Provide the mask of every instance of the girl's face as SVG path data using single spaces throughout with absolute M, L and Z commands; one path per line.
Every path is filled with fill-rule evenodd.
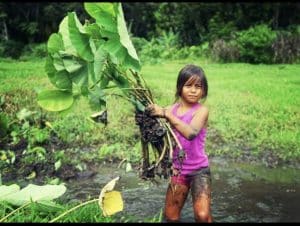
M 196 103 L 197 102 L 201 99 L 203 92 L 203 88 L 199 77 L 195 76 L 191 76 L 186 82 L 182 88 L 181 97 L 183 100 L 190 104 Z

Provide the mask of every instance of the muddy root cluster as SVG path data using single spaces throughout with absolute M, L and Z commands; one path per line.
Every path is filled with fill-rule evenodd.
M 165 128 L 161 125 L 160 124 L 157 118 L 150 115 L 150 113 L 148 109 L 147 108 L 144 112 L 140 111 L 136 111 L 135 118 L 136 124 L 139 126 L 141 134 L 142 140 L 145 142 L 149 142 L 155 145 L 162 142 L 162 139 L 166 133 L 167 132 Z
M 142 142 L 146 144 L 151 144 L 157 151 L 157 155 L 161 156 L 164 145 L 164 137 L 167 132 L 166 128 L 159 122 L 158 118 L 154 117 L 150 115 L 150 112 L 147 108 L 144 112 L 140 111 L 136 111 L 135 118 L 136 124 L 139 126 Z M 140 174 L 141 178 L 146 179 L 150 179 L 155 177 L 155 175 L 161 177 L 168 178 L 170 174 L 170 165 L 171 167 L 170 161 L 168 157 L 168 152 L 164 155 L 162 161 L 156 166 L 156 162 L 149 163 L 149 157 L 148 148 L 144 148 L 143 153 L 143 161 Z

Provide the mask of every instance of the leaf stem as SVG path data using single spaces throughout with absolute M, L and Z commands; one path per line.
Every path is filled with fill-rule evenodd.
M 170 150 L 169 155 L 169 159 L 172 159 L 173 157 L 173 146 L 171 141 L 170 134 L 169 133 L 165 134 L 167 135 L 168 143 L 169 141 Z
M 2 218 L 1 217 L 0 222 L 2 222 L 10 216 L 19 210 L 28 206 L 31 202 L 28 202 L 24 204 L 18 208 L 14 210 Z
M 67 214 L 82 206 L 89 204 L 96 201 L 99 201 L 98 197 L 97 199 L 90 200 L 80 204 L 68 210 L 61 214 L 57 217 L 51 220 L 49 223 L 52 223 L 56 221 Z
M 167 145 L 168 144 L 164 143 L 164 146 L 161 154 L 155 165 L 155 167 L 157 167 L 163 158 L 167 149 Z

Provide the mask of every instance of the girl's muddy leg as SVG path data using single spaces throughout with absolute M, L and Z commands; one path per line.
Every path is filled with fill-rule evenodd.
M 212 221 L 212 217 L 210 207 L 210 203 L 211 201 L 209 196 L 205 195 L 200 195 L 194 203 L 193 205 L 195 221 L 198 222 L 204 222 L 211 223 Z
M 165 204 L 164 216 L 166 221 L 169 222 L 178 222 L 180 218 L 180 214 L 183 207 L 188 194 L 189 189 L 188 186 L 183 185 L 179 184 L 170 183 L 167 190 Z
M 193 180 L 191 186 L 191 190 L 193 202 L 194 215 L 196 223 L 197 222 L 212 222 L 213 219 L 211 213 L 211 182 L 210 175 L 208 174 L 199 174 L 201 175 L 196 175 Z

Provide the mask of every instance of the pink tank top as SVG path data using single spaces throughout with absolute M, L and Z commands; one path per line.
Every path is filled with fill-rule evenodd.
M 173 129 L 174 132 L 182 146 L 185 152 L 185 156 L 183 159 L 182 165 L 180 165 L 179 158 L 178 160 L 179 147 L 175 147 L 173 154 L 173 163 L 176 169 L 180 169 L 180 166 L 182 166 L 181 171 L 181 175 L 186 175 L 192 172 L 201 168 L 209 166 L 208 157 L 205 152 L 206 128 L 202 128 L 198 134 L 194 139 L 190 140 L 186 139 L 183 135 L 174 128 Z M 193 105 L 191 109 L 188 110 L 185 114 L 181 115 L 177 115 L 177 110 L 179 106 L 179 103 L 177 103 L 172 106 L 172 114 L 181 120 L 188 124 L 190 123 L 193 117 L 193 113 L 202 105 L 198 103 Z

